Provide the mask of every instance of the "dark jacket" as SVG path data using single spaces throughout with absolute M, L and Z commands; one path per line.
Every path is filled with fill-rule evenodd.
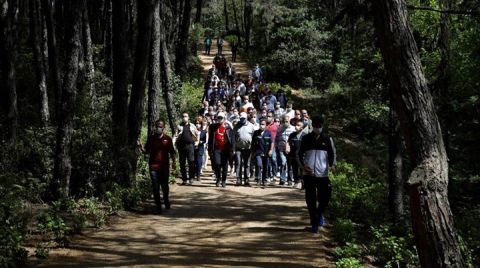
M 313 171 L 313 177 L 328 177 L 328 167 L 334 166 L 334 161 L 336 157 L 332 139 L 325 133 L 321 132 L 318 138 L 315 133 L 311 132 L 303 137 L 302 140 L 299 152 L 300 161 L 303 166 L 309 166 Z

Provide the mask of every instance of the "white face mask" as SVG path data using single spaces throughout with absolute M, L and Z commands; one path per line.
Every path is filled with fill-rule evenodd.
M 189 119 L 188 117 L 183 117 L 183 121 L 184 123 L 188 123 Z
M 196 125 L 197 129 L 201 129 L 202 125 L 200 124 L 198 124 Z
M 154 129 L 154 134 L 157 135 L 162 135 L 163 134 L 163 130 L 165 129 L 158 127 Z
M 265 130 L 266 126 L 264 125 L 260 125 L 260 129 L 263 130 Z

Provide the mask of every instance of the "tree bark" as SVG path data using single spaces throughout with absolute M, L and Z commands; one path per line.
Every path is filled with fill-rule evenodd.
M 113 69 L 112 46 L 112 0 L 106 0 L 105 3 L 106 7 L 105 8 L 105 24 L 104 43 L 105 71 L 106 76 L 110 78 L 112 78 Z
M 404 211 L 404 182 L 402 171 L 403 166 L 402 149 L 402 141 L 400 133 L 400 127 L 398 119 L 393 107 L 393 100 L 391 100 L 390 108 L 389 125 L 389 162 L 388 167 L 389 189 L 388 201 L 389 203 L 389 209 L 393 217 L 393 223 L 397 226 L 403 225 Z
M 135 64 L 133 74 L 133 78 L 128 117 L 128 145 L 131 151 L 130 158 L 132 169 L 131 177 L 134 177 L 136 173 L 137 161 L 137 156 L 136 151 L 137 141 L 140 135 L 143 120 L 145 92 L 148 67 L 152 34 L 152 24 L 153 16 L 157 0 L 138 0 L 138 28 L 137 43 L 135 59 Z
M 152 39 L 149 67 L 149 79 L 148 102 L 148 113 L 147 117 L 148 125 L 148 134 L 151 135 L 153 134 L 153 129 L 155 121 L 159 118 L 158 101 L 159 93 L 161 89 L 160 64 L 160 47 L 161 45 L 160 40 L 161 36 L 160 31 L 160 3 L 161 2 L 157 1 L 155 7 L 152 26 Z
M 48 60 L 50 80 L 52 83 L 52 87 L 54 92 L 55 102 L 55 108 L 60 107 L 61 105 L 61 89 L 60 74 L 60 70 L 58 62 L 58 53 L 56 35 L 56 30 L 54 18 L 53 13 L 53 8 L 51 0 L 41 0 L 42 4 L 42 10 L 44 11 L 47 29 L 48 47 Z M 59 111 L 55 110 L 55 118 L 58 123 Z
M 40 112 L 42 124 L 47 127 L 49 123 L 49 108 L 48 104 L 47 83 L 46 78 L 45 65 L 44 61 L 46 60 L 44 57 L 41 46 L 43 43 L 41 36 L 42 28 L 42 21 L 40 18 L 39 8 L 40 2 L 39 0 L 29 0 L 29 16 L 30 40 L 34 58 L 35 66 L 36 80 L 36 87 L 39 93 L 40 99 Z M 40 26 L 40 29 L 37 28 Z
M 161 24 L 160 31 L 161 35 L 160 40 L 160 55 L 161 77 L 161 82 L 164 100 L 167 112 L 168 119 L 170 127 L 171 127 L 172 133 L 176 133 L 176 128 L 175 119 L 177 114 L 175 105 L 174 107 L 173 96 L 174 92 L 173 87 L 173 72 L 170 61 L 168 49 L 165 38 L 166 34 L 166 30 L 165 26 L 164 15 L 165 10 L 163 9 L 164 5 L 161 5 L 160 13 L 161 19 Z
M 245 37 L 245 50 L 249 52 L 251 45 L 251 33 L 253 25 L 253 0 L 245 0 L 244 4 L 244 17 Z
M 113 63 L 113 78 L 112 101 L 112 117 L 113 153 L 119 158 L 116 162 L 116 175 L 117 179 L 121 184 L 128 185 L 129 169 L 128 159 L 126 155 L 127 136 L 128 94 L 128 54 L 129 56 L 128 47 L 129 42 L 128 35 L 128 27 L 129 27 L 127 15 L 127 0 L 112 0 L 112 41 Z
M 238 11 L 237 13 L 237 8 L 235 0 L 232 0 L 231 2 L 233 11 L 233 15 L 235 23 L 235 28 L 237 32 L 240 32 L 240 28 L 239 21 L 237 15 Z M 240 43 L 240 39 L 239 38 L 237 42 Z
M 224 2 L 224 11 L 225 27 L 225 31 L 229 31 L 229 18 L 228 13 L 227 0 L 222 1 Z
M 80 37 L 82 29 L 82 7 L 84 0 L 75 0 L 65 3 L 66 23 L 66 45 L 65 72 L 63 77 L 62 96 L 61 103 L 59 120 L 56 135 L 56 145 L 54 165 L 54 175 L 52 192 L 55 197 L 67 197 L 69 194 L 69 189 L 71 173 L 71 158 L 70 151 L 73 128 L 73 122 L 75 101 L 79 58 L 81 47 L 81 41 Z
M 187 71 L 187 67 L 188 45 L 188 41 L 190 25 L 190 15 L 192 7 L 191 4 L 191 0 L 185 0 L 182 19 L 177 45 L 175 52 L 175 70 L 178 75 L 183 76 Z
M 453 218 L 448 199 L 448 164 L 440 126 L 431 95 L 424 74 L 413 35 L 408 25 L 407 8 L 404 0 L 374 0 L 372 6 L 375 12 L 374 21 L 387 73 L 387 77 L 391 86 L 395 103 L 395 109 L 399 117 L 407 148 L 414 168 L 408 179 L 408 187 L 413 228 L 420 261 L 422 267 L 465 267 L 465 262 L 461 253 L 453 223 Z
M 196 10 L 194 23 L 199 23 L 201 22 L 202 8 L 203 4 L 203 0 L 197 0 L 196 3 Z
M 8 141 L 16 149 L 17 143 L 18 120 L 17 99 L 16 70 L 15 64 L 17 56 L 17 46 L 18 40 L 17 36 L 18 10 L 18 0 L 2 0 L 0 8 L 0 20 L 1 38 L 0 42 L 2 51 L 2 73 L 2 87 L 4 87 L 7 93 L 7 115 Z
M 85 67 L 85 83 L 92 102 L 92 108 L 94 103 L 95 95 L 95 89 L 94 78 L 95 70 L 93 60 L 92 38 L 87 5 L 84 6 L 82 17 L 82 31 L 83 55 L 83 59 L 85 64 L 84 69 Z

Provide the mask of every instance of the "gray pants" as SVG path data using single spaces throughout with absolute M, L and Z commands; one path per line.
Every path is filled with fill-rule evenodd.
M 235 152 L 236 166 L 236 176 L 237 180 L 242 181 L 242 176 L 244 182 L 247 183 L 249 182 L 250 170 L 250 162 L 251 150 L 249 149 L 245 149 L 243 150 L 236 150 Z M 243 172 L 243 177 L 242 175 Z

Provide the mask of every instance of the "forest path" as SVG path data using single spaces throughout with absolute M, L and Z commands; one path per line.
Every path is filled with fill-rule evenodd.
M 154 202 L 150 202 L 139 212 L 122 212 L 109 227 L 104 228 L 73 237 L 70 247 L 52 250 L 48 261 L 31 264 L 43 267 L 128 267 L 132 266 L 155 267 L 334 267 L 332 259 L 332 244 L 328 236 L 328 226 L 318 234 L 309 233 L 305 229 L 308 222 L 308 213 L 305 207 L 303 191 L 294 188 L 277 186 L 261 187 L 233 186 L 234 178 L 229 176 L 226 188 L 216 188 L 209 169 L 203 173 L 202 182 L 196 182 L 191 186 L 171 185 L 172 209 L 159 215 L 154 215 Z
M 73 237 L 69 248 L 50 250 L 50 257 L 44 262 L 33 262 L 30 266 L 50 267 L 188 267 L 334 267 L 332 253 L 334 245 L 329 237 L 329 226 L 322 228 L 320 234 L 313 234 L 305 230 L 309 220 L 304 198 L 304 192 L 296 188 L 276 186 L 258 187 L 233 186 L 235 181 L 233 176 L 229 176 L 226 188 L 216 188 L 209 165 L 201 178 L 202 182 L 196 182 L 191 186 L 171 185 L 171 197 L 172 209 L 160 215 L 154 214 L 155 209 L 153 201 L 148 202 L 139 212 L 123 212 L 107 227 Z M 238 57 L 235 66 L 242 77 L 248 74 L 249 66 Z M 210 68 L 213 57 L 205 56 L 200 48 L 198 53 L 206 72 Z M 230 61 L 230 47 L 226 43 L 224 51 Z M 216 47 L 212 46 L 212 54 L 216 53 Z
M 218 51 L 216 43 L 216 39 L 213 39 L 213 43 L 211 47 L 210 55 L 206 55 L 203 43 L 198 46 L 197 54 L 201 62 L 205 74 L 207 74 L 209 69 L 212 68 L 213 60 Z M 243 79 L 247 79 L 249 72 L 252 68 L 245 62 L 239 54 L 237 54 L 236 62 L 232 62 L 232 66 L 233 66 L 236 72 L 237 76 Z M 227 41 L 224 41 L 222 52 L 229 63 L 232 59 L 232 54 L 231 50 L 230 45 Z

